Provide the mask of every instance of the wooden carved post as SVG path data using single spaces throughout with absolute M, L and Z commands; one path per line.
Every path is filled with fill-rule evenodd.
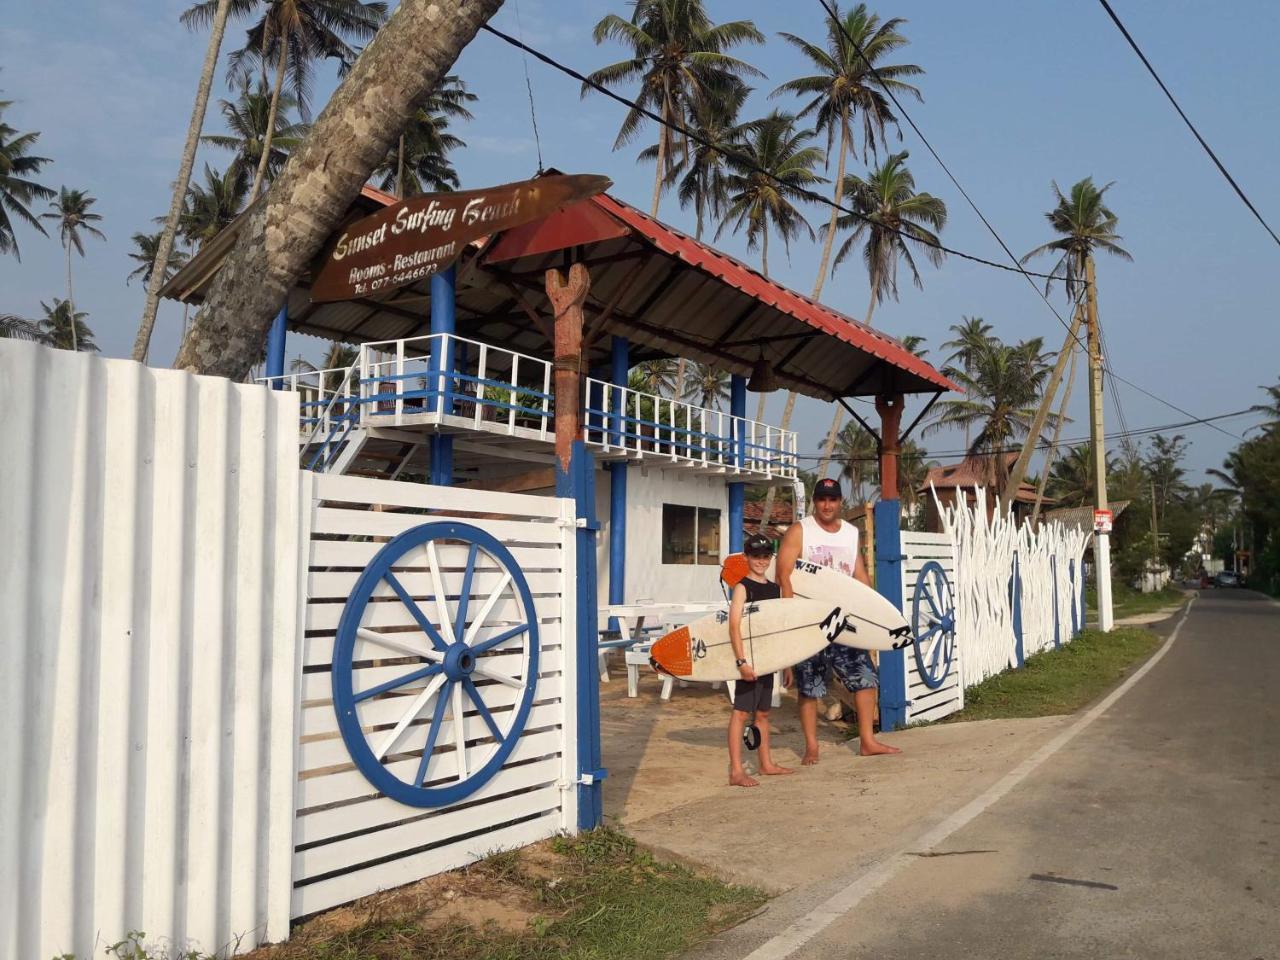
M 895 500 L 899 499 L 898 462 L 900 447 L 900 425 L 903 406 L 903 396 L 899 394 L 877 396 L 876 401 L 876 409 L 881 419 L 881 448 L 880 452 L 881 500 Z
M 562 471 L 568 472 L 574 442 L 579 438 L 580 385 L 584 317 L 583 306 L 590 287 L 589 272 L 583 264 L 573 264 L 569 269 L 567 278 L 557 269 L 548 269 L 545 275 L 545 287 L 554 315 L 555 447 Z

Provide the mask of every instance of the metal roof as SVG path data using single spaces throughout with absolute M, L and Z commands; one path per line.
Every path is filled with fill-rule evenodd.
M 465 252 L 458 265 L 456 333 L 529 354 L 549 356 L 552 348 L 543 332 L 551 320 L 544 289 L 545 270 L 581 261 L 591 271 L 584 344 L 589 366 L 607 370 L 611 334 L 629 338 L 632 364 L 661 357 L 683 357 L 749 376 L 762 353 L 774 369 L 778 386 L 825 400 L 890 392 L 914 393 L 959 390 L 951 380 L 909 351 L 898 340 L 771 281 L 752 268 L 604 193 L 532 223 L 480 241 Z M 378 297 L 339 303 L 312 304 L 307 276 L 289 292 L 289 328 L 294 331 L 350 342 L 393 340 L 428 333 L 429 280 Z M 207 244 L 163 288 L 165 296 L 199 303 L 244 220 L 243 216 Z M 398 200 L 366 186 L 343 221 L 343 225 Z M 530 320 L 529 307 L 538 311 L 542 326 Z

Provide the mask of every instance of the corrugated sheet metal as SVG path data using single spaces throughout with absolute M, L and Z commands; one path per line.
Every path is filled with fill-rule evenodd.
M 288 935 L 300 550 L 299 473 L 296 460 L 297 395 L 10 341 L 0 341 L 0 535 L 0 609 L 5 611 L 0 636 L 0 891 L 0 957 L 45 958 L 69 951 L 87 959 L 132 929 L 212 953 L 242 936 L 241 947 Z

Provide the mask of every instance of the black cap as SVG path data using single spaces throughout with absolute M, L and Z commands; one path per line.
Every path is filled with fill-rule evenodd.
M 754 534 L 749 536 L 745 540 L 743 550 L 748 555 L 772 555 L 773 551 L 773 542 L 768 538 L 761 534 Z
M 818 481 L 814 488 L 813 493 L 814 499 L 825 498 L 831 498 L 842 499 L 842 491 L 838 481 L 831 478 L 825 478 Z

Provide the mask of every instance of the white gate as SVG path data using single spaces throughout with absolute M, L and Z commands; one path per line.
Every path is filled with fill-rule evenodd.
M 310 550 L 299 720 L 299 751 L 292 912 L 296 918 L 478 859 L 490 851 L 520 846 L 576 827 L 575 599 L 576 529 L 573 500 L 319 474 L 311 482 Z
M 935 686 L 922 674 L 913 648 L 904 649 L 904 662 L 906 670 L 906 723 L 936 720 L 962 709 L 964 704 L 964 688 L 962 668 L 963 650 L 962 638 L 957 635 L 949 669 L 941 663 L 933 664 L 933 674 L 942 681 Z M 903 611 L 910 622 L 914 604 L 928 602 L 924 591 L 920 591 L 920 600 L 916 601 L 918 580 L 923 576 L 927 578 L 935 566 L 940 568 L 950 588 L 950 596 L 955 597 L 955 551 L 949 535 L 902 530 L 901 534 Z M 936 648 L 940 655 L 944 652 L 940 641 L 925 648 L 926 659 Z M 926 672 L 931 665 L 926 661 Z

